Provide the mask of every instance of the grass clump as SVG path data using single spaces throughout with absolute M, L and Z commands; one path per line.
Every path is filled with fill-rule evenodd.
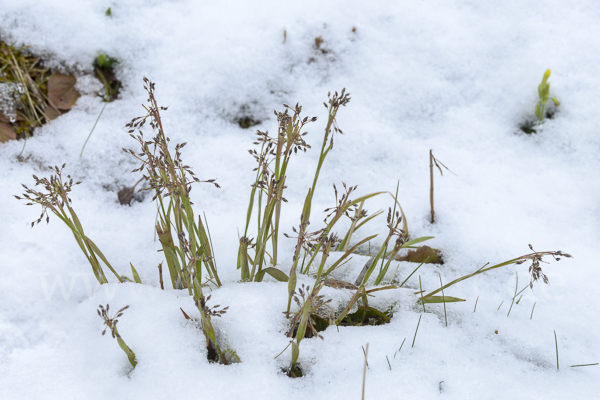
M 187 143 L 176 144 L 174 156 L 169 147 L 170 140 L 164 131 L 160 112 L 168 109 L 159 106 L 155 97 L 155 84 L 144 77 L 144 87 L 148 94 L 148 104 L 144 106 L 147 115 L 135 118 L 128 125 L 130 136 L 140 143 L 141 152 L 137 153 L 132 150 L 122 149 L 143 164 L 132 172 L 141 172 L 149 187 L 142 187 L 139 191 L 148 190 L 155 192 L 152 200 L 157 202 L 158 215 L 156 230 L 166 260 L 173 289 L 186 289 L 193 298 L 200 315 L 202 328 L 207 338 L 208 347 L 214 349 L 220 362 L 228 364 L 227 356 L 219 347 L 211 320 L 216 314 L 206 306 L 207 299 L 202 290 L 210 284 L 217 287 L 221 286 L 208 229 L 200 216 L 195 217 L 190 196 L 193 183 L 204 182 L 210 183 L 219 188 L 214 179 L 203 181 L 197 178 L 191 168 L 183 163 L 181 150 Z M 156 134 L 151 140 L 146 141 L 141 130 L 147 121 Z M 206 280 L 202 280 L 205 273 Z M 138 132 L 137 136 L 132 134 Z
M 203 268 L 206 272 L 208 280 L 217 286 L 221 285 L 218 275 L 207 231 L 201 218 L 196 220 L 189 195 L 193 183 L 208 182 L 219 188 L 214 179 L 203 181 L 197 178 L 191 168 L 181 161 L 181 150 L 187 143 L 176 144 L 174 156 L 169 148 L 170 139 L 166 136 L 159 111 L 166 111 L 167 107 L 159 107 L 154 94 L 154 84 L 144 77 L 145 87 L 149 97 L 149 104 L 144 107 L 148 113 L 144 116 L 135 118 L 127 125 L 130 135 L 140 144 L 141 154 L 129 149 L 122 149 L 141 162 L 141 166 L 132 172 L 142 172 L 149 186 L 139 189 L 154 191 L 152 200 L 157 202 L 158 218 L 156 229 L 168 266 L 173 289 L 188 289 L 190 294 L 194 293 L 197 298 L 201 297 L 202 278 Z M 146 141 L 141 130 L 147 121 L 156 134 L 150 141 Z M 132 135 L 137 130 L 138 136 Z
M 299 363 L 300 345 L 305 338 L 322 337 L 319 333 L 331 325 L 342 326 L 380 325 L 390 322 L 392 307 L 385 311 L 369 306 L 368 297 L 377 291 L 399 289 L 426 263 L 440 256 L 434 249 L 416 245 L 433 237 L 411 238 L 405 216 L 396 195 L 383 191 L 357 196 L 357 187 L 343 183 L 340 190 L 334 185 L 335 204 L 325 210 L 324 227 L 315 231 L 309 230 L 314 192 L 326 158 L 333 147 L 335 133 L 342 133 L 336 122 L 337 111 L 350 102 L 349 94 L 343 91 L 328 95 L 328 118 L 312 186 L 308 188 L 298 226 L 291 228 L 295 236 L 283 235 L 296 241 L 289 275 L 278 267 L 278 245 L 283 198 L 292 155 L 311 147 L 305 142 L 305 126 L 317 119 L 301 116 L 302 107 L 298 104 L 275 113 L 278 123 L 277 135 L 257 131 L 256 150 L 249 150 L 257 163 L 247 211 L 244 233 L 239 240 L 237 265 L 242 281 L 261 282 L 266 274 L 288 285 L 286 316 L 289 320 L 288 335 L 292 353 L 288 376 L 299 378 L 303 373 Z M 163 126 L 161 115 L 168 108 L 159 106 L 155 96 L 155 84 L 144 77 L 144 88 L 148 94 L 148 103 L 144 105 L 145 115 L 132 119 L 126 126 L 130 135 L 139 145 L 139 150 L 122 149 L 142 164 L 132 172 L 141 172 L 146 185 L 138 191 L 151 191 L 157 208 L 156 231 L 165 260 L 172 289 L 186 291 L 193 299 L 200 318 L 195 320 L 205 336 L 209 359 L 226 365 L 240 360 L 232 350 L 222 349 L 212 320 L 225 314 L 227 307 L 207 306 L 210 299 L 204 292 L 209 288 L 221 286 L 207 220 L 195 215 L 190 197 L 193 184 L 204 182 L 219 187 L 215 179 L 200 180 L 182 159 L 183 143 L 172 146 Z M 102 260 L 120 281 L 143 282 L 132 264 L 133 280 L 119 276 L 93 242 L 86 236 L 67 196 L 75 184 L 69 175 L 63 182 L 62 166 L 52 168 L 54 173 L 50 179 L 33 179 L 46 190 L 42 192 L 24 186 L 25 194 L 17 199 L 43 206 L 38 224 L 51 210 L 71 229 L 101 285 L 108 282 L 98 259 Z M 369 216 L 364 204 L 374 197 L 389 193 L 395 203 L 387 212 L 385 239 L 375 255 L 369 258 L 353 283 L 333 279 L 334 272 L 344 264 L 360 245 L 369 242 L 378 235 L 372 235 L 351 246 L 352 235 L 381 212 Z M 421 286 L 414 301 L 426 311 L 425 304 L 443 304 L 445 320 L 447 325 L 446 303 L 466 301 L 445 294 L 445 290 L 462 281 L 497 268 L 531 261 L 529 287 L 537 280 L 548 281 L 540 266 L 545 255 L 558 259 L 571 256 L 560 251 L 536 252 L 530 244 L 531 253 L 489 267 L 485 265 L 477 271 L 444 284 L 440 275 L 440 288 L 428 293 Z M 416 249 L 408 257 L 419 264 L 401 283 L 395 279 L 398 269 L 388 278 L 392 261 L 397 260 L 402 249 Z M 352 296 L 342 309 L 335 312 L 321 293 L 323 286 L 352 291 Z M 108 318 L 108 306 L 98 312 L 115 337 L 122 341 L 116 330 L 116 318 L 127 308 L 120 309 L 115 318 Z M 351 220 L 350 227 L 341 241 L 334 229 L 343 216 Z M 297 288 L 298 274 L 310 275 L 314 280 L 314 285 Z M 344 253 L 334 263 L 328 264 L 331 250 Z M 124 343 L 119 342 L 134 366 L 135 356 Z M 147 122 L 154 135 L 148 140 L 142 131 Z M 254 237 L 250 233 L 254 213 L 257 228 Z M 162 262 L 159 266 L 160 286 L 164 289 Z M 125 201 L 131 201 L 132 188 L 122 195 Z M 421 316 L 412 342 L 414 347 Z M 440 167 L 430 151 L 432 163 Z M 182 310 L 186 319 L 193 319 Z

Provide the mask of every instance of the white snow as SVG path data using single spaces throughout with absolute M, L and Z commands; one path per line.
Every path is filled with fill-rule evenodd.
M 0 399 L 133 399 L 204 398 L 209 399 L 360 398 L 364 357 L 361 347 L 370 344 L 365 398 L 471 399 L 590 398 L 598 397 L 600 366 L 569 367 L 600 362 L 599 313 L 595 297 L 598 285 L 600 118 L 598 108 L 600 49 L 600 7 L 596 1 L 412 2 L 305 1 L 301 2 L 157 0 L 103 1 L 0 0 L 0 30 L 4 39 L 31 46 L 55 68 L 77 74 L 83 95 L 71 111 L 38 130 L 25 146 L 23 163 L 17 160 L 23 141 L 0 144 Z M 397 188 L 412 237 L 435 236 L 428 244 L 443 251 L 446 263 L 440 266 L 424 265 L 402 290 L 379 292 L 369 301 L 382 309 L 395 304 L 391 324 L 375 327 L 328 327 L 320 339 L 303 339 L 299 359 L 308 374 L 292 380 L 280 371 L 290 363 L 290 349 L 274 360 L 287 344 L 287 284 L 265 279 L 265 283 L 237 283 L 237 230 L 243 230 L 254 162 L 249 153 L 256 129 L 276 131 L 272 110 L 301 102 L 304 115 L 319 117 L 306 138 L 313 148 L 291 161 L 281 224 L 283 233 L 297 225 L 306 192 L 312 183 L 326 117 L 326 93 L 347 88 L 353 99 L 337 116 L 342 131 L 322 170 L 313 205 L 312 229 L 322 227 L 323 210 L 334 205 L 333 184 L 358 185 L 357 195 Z M 223 287 L 212 292 L 211 303 L 230 307 L 226 315 L 213 321 L 224 343 L 243 360 L 230 367 L 207 362 L 204 334 L 184 319 L 179 309 L 199 315 L 186 291 L 159 290 L 157 264 L 163 260 L 153 230 L 156 208 L 148 196 L 130 207 L 118 205 L 116 192 L 140 177 L 129 172 L 139 165 L 120 149 L 137 148 L 122 126 L 144 112 L 143 76 L 155 81 L 158 103 L 170 108 L 162 115 L 171 143 L 188 142 L 182 157 L 201 179 L 217 178 L 222 189 L 199 183 L 192 192 L 196 215 L 206 211 Z M 67 173 L 84 182 L 72 191 L 73 205 L 87 232 L 119 272 L 130 276 L 129 261 L 135 266 L 145 285 L 111 283 L 100 288 L 68 228 L 52 215 L 50 225 L 29 226 L 42 210 L 25 206 L 12 196 L 22 193 L 21 183 L 32 186 L 32 175 L 49 176 L 46 166 L 65 164 Z M 445 327 L 443 305 L 416 306 L 419 273 L 426 291 L 439 288 L 439 273 L 445 283 L 482 267 L 529 253 L 528 243 L 538 251 L 563 250 L 575 257 L 542 265 L 551 286 L 537 282 L 507 316 L 518 272 L 520 289 L 529 279 L 526 264 L 501 268 L 462 282 L 445 293 L 468 301 L 447 305 L 449 327 Z M 123 85 L 119 99 L 108 104 L 80 160 L 79 152 L 103 105 L 98 85 L 89 79 L 94 58 L 101 52 L 118 59 L 117 74 Z M 549 67 L 551 91 L 562 102 L 556 115 L 537 135 L 524 135 L 518 126 L 534 115 L 538 84 Z M 119 323 L 119 333 L 136 354 L 139 364 L 133 371 L 124 353 L 104 330 L 96 306 L 109 303 L 113 311 L 129 304 Z M 436 224 L 429 224 L 429 149 L 455 173 L 435 174 Z M 353 281 L 367 257 L 356 255 L 336 276 Z M 355 240 L 377 233 L 385 234 L 385 214 L 360 230 Z M 282 269 L 288 273 L 295 240 L 281 238 Z M 321 292 L 340 306 L 350 298 L 351 292 L 327 288 Z M 233 120 L 248 114 L 263 123 L 244 131 Z M 381 196 L 366 204 L 371 212 L 392 206 L 391 198 Z M 405 278 L 415 266 L 402 262 L 399 272 Z M 325 55 L 313 46 L 317 36 L 322 36 Z M 560 366 L 557 372 L 554 330 L 557 334 Z M 412 343 L 419 316 L 423 315 L 413 348 Z M 301 276 L 299 283 L 312 284 L 313 278 Z

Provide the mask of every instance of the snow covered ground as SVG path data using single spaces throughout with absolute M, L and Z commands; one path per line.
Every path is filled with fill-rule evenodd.
M 14 42 L 31 45 L 55 66 L 89 76 L 95 57 L 102 52 L 118 59 L 117 75 L 123 84 L 120 99 L 108 104 L 80 160 L 79 152 L 103 105 L 89 79 L 79 79 L 82 96 L 73 110 L 35 132 L 25 147 L 26 162 L 16 161 L 23 142 L 0 144 L 0 399 L 306 398 L 311 399 L 361 398 L 364 356 L 361 347 L 370 344 L 365 398 L 589 399 L 598 397 L 600 366 L 570 367 L 600 362 L 598 286 L 600 119 L 597 102 L 600 91 L 600 6 L 596 1 L 412 2 L 305 1 L 301 2 L 157 0 L 106 1 L 0 0 L 0 30 Z M 412 237 L 435 236 L 428 244 L 444 251 L 445 265 L 423 266 L 402 290 L 379 292 L 371 301 L 382 308 L 395 305 L 391 324 L 375 327 L 328 327 L 322 340 L 304 339 L 299 354 L 307 376 L 291 380 L 280 371 L 289 364 L 290 351 L 273 359 L 287 344 L 286 285 L 266 278 L 264 283 L 237 283 L 237 230 L 243 230 L 254 162 L 250 155 L 255 129 L 276 131 L 273 109 L 300 101 L 307 116 L 319 116 L 306 138 L 313 149 L 292 159 L 281 226 L 288 234 L 297 223 L 306 191 L 311 184 L 327 114 L 322 104 L 329 92 L 346 87 L 353 99 L 339 114 L 338 122 L 345 134 L 338 137 L 322 171 L 314 202 L 312 225 L 317 229 L 334 199 L 332 184 L 358 185 L 358 195 L 397 187 Z M 222 190 L 202 183 L 191 192 L 197 213 L 207 212 L 223 287 L 212 292 L 212 300 L 230 310 L 214 324 L 227 344 L 243 361 L 230 367 L 207 362 L 203 334 L 183 319 L 179 307 L 193 314 L 194 302 L 184 291 L 160 290 L 156 265 L 163 259 L 153 233 L 156 206 L 148 196 L 130 207 L 118 204 L 116 191 L 140 178 L 129 172 L 138 165 L 120 149 L 136 147 L 122 126 L 144 111 L 143 75 L 155 82 L 158 102 L 170 108 L 162 117 L 172 143 L 188 142 L 182 156 L 201 179 L 217 178 Z M 56 218 L 30 229 L 41 209 L 25 206 L 11 196 L 22 192 L 20 184 L 33 185 L 32 175 L 49 176 L 46 166 L 67 163 L 66 171 L 82 182 L 72 193 L 73 205 L 85 228 L 119 272 L 130 276 L 129 261 L 137 268 L 145 285 L 111 283 L 100 287 L 67 227 Z M 528 281 L 527 263 L 498 269 L 454 286 L 445 293 L 468 301 L 448 305 L 447 328 L 442 305 L 428 305 L 426 314 L 415 304 L 419 273 L 427 291 L 439 288 L 438 272 L 445 282 L 474 271 L 488 262 L 495 264 L 530 252 L 528 243 L 538 250 L 564 250 L 575 257 L 543 265 L 551 286 L 538 282 L 507 315 L 518 271 L 520 287 Z M 534 116 L 538 84 L 547 68 L 552 68 L 551 93 L 562 101 L 557 113 L 537 136 L 522 133 L 518 126 Z M 108 302 L 114 310 L 129 305 L 119 323 L 119 331 L 140 362 L 133 371 L 115 340 L 105 334 L 95 308 Z M 429 224 L 429 149 L 456 174 L 435 175 L 437 223 Z M 386 231 L 384 215 L 359 231 L 355 240 Z M 289 270 L 294 240 L 281 238 L 282 270 Z M 366 257 L 356 256 L 337 277 L 355 277 Z M 325 287 L 322 293 L 340 305 L 352 293 Z M 262 124 L 242 130 L 234 120 L 249 114 Z M 389 197 L 375 199 L 366 206 L 372 212 L 392 205 Z M 415 265 L 401 263 L 399 273 L 406 277 Z M 557 372 L 554 330 L 557 336 L 560 366 Z M 420 314 L 423 318 L 413 347 L 413 339 Z M 315 48 L 315 38 L 321 36 L 323 52 Z

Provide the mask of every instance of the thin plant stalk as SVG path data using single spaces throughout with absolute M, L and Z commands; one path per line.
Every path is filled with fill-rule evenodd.
M 92 128 L 92 129 L 88 135 L 81 150 L 79 158 L 81 159 L 83 152 L 97 124 L 108 102 L 104 102 L 104 104 Z
M 423 291 L 421 282 L 421 278 L 419 274 L 419 283 L 420 291 L 421 301 L 423 308 L 423 312 L 426 312 L 425 307 L 425 303 L 423 295 Z
M 400 347 L 396 352 L 394 355 L 394 359 L 396 356 L 396 354 L 400 352 L 406 339 L 405 337 Z
M 365 398 L 366 377 L 366 375 L 368 364 L 368 357 L 369 343 L 367 343 L 366 346 L 366 350 L 363 350 L 365 359 L 364 361 L 363 372 L 362 391 L 362 397 L 361 395 L 362 400 L 366 399 Z
M 555 342 L 556 352 L 557 370 L 558 372 L 559 370 L 559 356 L 558 349 L 557 336 L 555 330 L 554 331 Z
M 420 323 L 422 315 L 422 313 L 419 318 L 419 319 L 416 329 L 412 344 L 411 348 L 414 348 L 415 341 L 417 336 L 418 330 Z
M 446 304 L 444 292 L 442 289 L 442 297 L 444 308 L 445 325 L 447 328 L 447 317 Z M 440 283 L 440 284 L 443 288 L 442 277 L 441 279 L 441 274 L 437 274 L 439 275 Z
M 431 224 L 435 223 L 434 197 L 434 180 L 433 167 L 436 166 L 443 177 L 443 173 L 441 167 L 443 167 L 447 170 L 451 172 L 442 162 L 435 158 L 433 154 L 431 148 L 429 152 L 430 172 L 430 198 L 431 220 Z
M 433 156 L 432 151 L 430 148 L 429 156 L 430 166 L 429 164 L 430 174 L 430 199 L 431 219 L 431 223 L 435 223 L 434 199 L 434 194 L 433 173 Z

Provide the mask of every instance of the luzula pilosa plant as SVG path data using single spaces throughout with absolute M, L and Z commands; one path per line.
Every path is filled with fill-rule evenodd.
M 67 164 L 63 164 L 61 168 L 57 166 L 48 168 L 55 173 L 48 178 L 39 178 L 34 174 L 35 186 L 42 186 L 41 192 L 21 184 L 25 190 L 23 197 L 15 196 L 19 200 L 30 201 L 25 205 L 31 205 L 38 204 L 42 206 L 42 212 L 38 220 L 31 223 L 32 227 L 46 216 L 46 222 L 49 223 L 49 218 L 48 211 L 52 212 L 67 225 L 72 232 L 78 244 L 92 268 L 94 274 L 100 284 L 108 283 L 108 282 L 99 260 L 100 258 L 120 282 L 124 281 L 113 268 L 104 255 L 98 248 L 94 242 L 85 235 L 82 225 L 77 215 L 71 205 L 72 200 L 68 197 L 73 187 L 82 182 L 74 182 L 70 175 L 67 175 L 67 179 L 65 182 L 62 177 L 62 171 Z
M 144 107 L 148 113 L 144 116 L 135 118 L 126 125 L 131 136 L 140 143 L 141 154 L 129 149 L 122 149 L 143 163 L 131 172 L 141 171 L 149 186 L 140 189 L 154 192 L 153 200 L 157 201 L 159 219 L 155 227 L 165 255 L 171 278 L 173 288 L 187 288 L 191 295 L 193 288 L 193 279 L 202 280 L 203 264 L 209 279 L 217 286 L 221 285 L 217 272 L 208 235 L 201 218 L 196 221 L 189 196 L 193 183 L 207 182 L 219 187 L 214 179 L 203 181 L 197 178 L 189 166 L 184 164 L 181 159 L 181 150 L 187 143 L 175 144 L 175 153 L 173 157 L 169 148 L 169 140 L 164 131 L 160 114 L 167 107 L 159 107 L 154 95 L 155 84 L 144 78 L 144 87 L 148 93 L 148 105 Z M 157 134 L 147 142 L 141 130 L 148 119 L 151 127 Z M 138 136 L 132 135 L 137 130 Z
M 251 151 L 258 164 L 247 215 L 246 228 L 240 240 L 238 263 L 243 280 L 261 281 L 266 273 L 288 284 L 288 302 L 286 314 L 290 320 L 288 335 L 293 336 L 291 376 L 295 374 L 301 341 L 308 336 L 319 336 L 315 321 L 320 319 L 323 324 L 363 324 L 368 312 L 380 315 L 382 321 L 389 318 L 368 305 L 368 296 L 377 291 L 401 288 L 426 260 L 422 263 L 400 284 L 395 284 L 394 275 L 387 286 L 379 286 L 385 278 L 391 263 L 402 250 L 432 237 L 423 237 L 410 240 L 405 217 L 396 196 L 392 196 L 400 211 L 389 209 L 387 220 L 387 236 L 378 252 L 364 267 L 354 284 L 329 278 L 330 274 L 362 245 L 377 236 L 370 236 L 351 246 L 349 242 L 354 231 L 380 213 L 368 216 L 363 207 L 366 200 L 387 192 L 377 192 L 353 198 L 356 187 L 344 185 L 341 194 L 334 185 L 335 205 L 326 210 L 325 227 L 311 233 L 309 229 L 313 195 L 323 162 L 333 146 L 333 134 L 340 131 L 335 121 L 338 109 L 349 102 L 349 96 L 344 92 L 329 97 L 329 117 L 312 186 L 306 196 L 298 228 L 293 228 L 296 244 L 289 278 L 283 271 L 267 266 L 267 245 L 271 243 L 271 263 L 276 263 L 278 226 L 288 165 L 292 154 L 310 147 L 304 142 L 302 128 L 316 118 L 300 118 L 301 106 L 287 107 L 284 113 L 276 113 L 279 127 L 277 137 L 272 139 L 267 133 L 258 132 L 260 151 Z M 188 289 L 199 312 L 208 347 L 215 353 L 214 359 L 226 364 L 239 359 L 232 351 L 220 349 L 211 318 L 221 316 L 228 308 L 208 307 L 203 291 L 209 283 L 217 287 L 221 285 L 218 275 L 208 229 L 200 218 L 194 216 L 190 194 L 194 182 L 208 182 L 218 187 L 214 179 L 201 181 L 181 159 L 181 151 L 185 143 L 175 145 L 173 156 L 169 148 L 169 140 L 163 129 L 160 112 L 167 109 L 158 106 L 154 94 L 154 83 L 144 79 L 149 98 L 145 116 L 133 119 L 127 126 L 131 135 L 140 145 L 142 151 L 124 150 L 143 163 L 134 172 L 142 172 L 148 186 L 141 189 L 153 191 L 158 210 L 156 229 L 168 267 L 173 289 Z M 40 204 L 43 210 L 37 224 L 51 211 L 69 227 L 101 284 L 108 282 L 99 261 L 103 261 L 119 281 L 123 281 L 96 246 L 85 234 L 68 196 L 73 186 L 77 185 L 69 175 L 64 181 L 61 174 L 64 167 L 50 167 L 54 173 L 49 179 L 34 177 L 37 186 L 42 185 L 42 190 L 31 189 L 24 185 L 25 193 L 16 199 L 28 201 L 27 205 Z M 419 292 L 418 302 L 423 304 L 462 301 L 457 298 L 445 295 L 444 290 L 466 279 L 500 267 L 532 261 L 530 286 L 539 279 L 549 283 L 540 266 L 543 257 L 549 255 L 557 259 L 571 256 L 560 251 L 536 253 L 530 245 L 532 253 L 490 267 L 486 265 L 473 273 L 454 280 L 429 293 Z M 319 293 L 325 285 L 353 291 L 353 295 L 341 313 L 328 312 L 327 300 Z M 113 319 L 108 314 L 108 309 L 101 306 L 98 313 L 126 353 L 132 365 L 136 365 L 135 355 L 126 345 L 116 329 L 117 319 L 127 307 L 122 308 Z M 350 218 L 352 224 L 341 243 L 332 228 L 344 217 Z M 251 238 L 248 232 L 255 199 L 258 199 L 258 229 L 256 239 Z M 316 281 L 311 287 L 296 289 L 297 273 L 312 274 Z M 150 141 L 145 140 L 141 130 L 147 121 L 156 134 Z M 328 256 L 332 250 L 342 251 L 343 255 L 327 267 Z M 367 289 L 367 285 L 378 264 L 380 268 L 372 288 Z M 357 304 L 362 317 L 348 313 Z M 132 268 L 135 282 L 142 283 L 139 274 Z M 295 313 L 290 310 L 293 300 L 299 308 Z
M 135 353 L 127 346 L 125 342 L 120 335 L 117 329 L 118 318 L 123 315 L 123 311 L 130 307 L 126 306 L 122 308 L 112 317 L 109 316 L 109 305 L 107 304 L 105 309 L 102 305 L 99 305 L 98 314 L 103 320 L 106 326 L 102 334 L 103 336 L 109 328 L 113 338 L 116 338 L 118 343 L 120 347 L 126 354 L 131 365 L 135 368 L 137 364 Z
M 190 196 L 193 183 L 204 182 L 210 183 L 219 188 L 214 179 L 203 181 L 197 178 L 189 166 L 182 163 L 181 150 L 187 143 L 176 144 L 174 157 L 170 152 L 169 145 L 170 140 L 164 130 L 160 113 L 168 108 L 158 106 L 154 93 L 155 84 L 144 77 L 144 88 L 148 93 L 148 105 L 144 105 L 147 115 L 135 118 L 127 125 L 130 135 L 140 143 L 141 153 L 137 153 L 132 150 L 122 149 L 143 163 L 132 172 L 140 171 L 150 187 L 139 189 L 154 191 L 153 200 L 157 200 L 158 218 L 156 229 L 169 269 L 173 289 L 186 289 L 193 297 L 201 317 L 203 330 L 211 345 L 216 351 L 221 362 L 228 363 L 224 353 L 220 350 L 211 320 L 212 312 L 206 306 L 206 300 L 202 289 L 209 281 L 217 287 L 221 285 L 213 255 L 210 239 L 201 218 L 195 219 Z M 145 141 L 142 129 L 147 120 L 156 134 L 151 140 Z M 203 269 L 208 274 L 207 281 L 202 281 Z M 138 130 L 138 136 L 132 135 Z

